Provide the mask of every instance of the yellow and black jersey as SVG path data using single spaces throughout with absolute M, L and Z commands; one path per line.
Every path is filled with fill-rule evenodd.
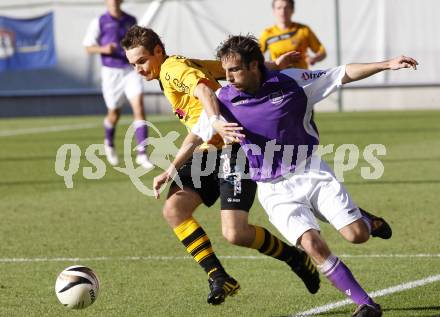
M 161 66 L 160 75 L 160 82 L 165 96 L 171 104 L 174 113 L 185 126 L 190 130 L 197 122 L 203 110 L 202 104 L 194 95 L 194 91 L 197 85 L 202 82 L 208 86 L 214 91 L 221 87 L 218 81 L 225 78 L 225 74 L 220 61 L 189 59 L 182 56 L 174 55 L 167 58 Z M 219 148 L 223 145 L 222 138 L 218 135 L 208 142 Z
M 275 25 L 264 30 L 260 38 L 260 46 L 263 53 L 265 53 L 269 49 L 271 60 L 275 60 L 284 53 L 295 50 L 300 52 L 302 57 L 297 63 L 291 65 L 290 67 L 308 69 L 308 65 L 306 60 L 307 52 L 309 48 L 315 53 L 322 52 L 324 48 L 320 41 L 310 28 L 306 25 L 294 23 L 290 28 L 282 30 Z

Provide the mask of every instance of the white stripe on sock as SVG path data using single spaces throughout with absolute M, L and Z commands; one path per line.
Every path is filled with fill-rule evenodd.
M 340 262 L 340 259 L 334 255 L 332 253 L 321 265 L 317 265 L 318 268 L 321 273 L 326 276 L 330 275 L 333 272 Z

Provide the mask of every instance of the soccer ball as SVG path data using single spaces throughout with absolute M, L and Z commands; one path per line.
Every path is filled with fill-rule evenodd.
M 87 307 L 94 303 L 98 295 L 99 287 L 99 280 L 94 271 L 87 267 L 79 265 L 67 267 L 58 275 L 55 286 L 55 292 L 58 299 L 63 305 L 71 309 L 82 309 Z

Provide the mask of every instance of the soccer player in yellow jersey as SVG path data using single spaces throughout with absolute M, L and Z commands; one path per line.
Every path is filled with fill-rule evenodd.
M 326 57 L 326 52 L 324 47 L 311 29 L 306 25 L 294 22 L 291 18 L 294 12 L 295 0 L 273 0 L 272 5 L 273 13 L 275 17 L 276 24 L 264 30 L 259 40 L 261 49 L 263 54 L 269 50 L 271 60 L 275 60 L 284 53 L 297 50 L 298 54 L 294 61 L 288 67 L 307 69 L 312 65 L 322 60 Z M 308 54 L 311 50 L 314 54 L 312 55 Z
M 210 290 L 207 301 L 214 305 L 222 303 L 227 296 L 234 295 L 240 287 L 239 283 L 228 275 L 214 252 L 207 234 L 194 218 L 193 213 L 201 203 L 211 207 L 220 196 L 221 202 L 222 235 L 232 244 L 255 249 L 261 253 L 285 262 L 302 279 L 311 294 L 319 290 L 319 275 L 314 265 L 303 251 L 288 245 L 265 229 L 248 223 L 248 214 L 256 193 L 256 184 L 251 180 L 240 177 L 249 170 L 241 171 L 235 170 L 239 143 L 230 146 L 229 151 L 222 152 L 222 138 L 218 137 L 212 142 L 216 149 L 214 153 L 215 163 L 209 161 L 210 151 L 202 151 L 194 156 L 194 160 L 189 160 L 177 172 L 183 188 L 178 187 L 176 183 L 171 184 L 163 210 L 164 217 L 186 249 L 207 273 Z M 219 113 L 218 103 L 214 90 L 220 88 L 217 79 L 226 77 L 219 62 L 190 59 L 179 56 L 168 56 L 159 37 L 153 30 L 134 25 L 127 33 L 121 43 L 126 52 L 126 56 L 137 72 L 147 80 L 158 79 L 165 95 L 171 104 L 174 112 L 189 129 L 196 123 L 203 109 L 209 114 L 211 125 L 225 137 L 242 137 L 234 123 L 222 123 L 217 117 Z M 202 173 L 194 175 L 196 156 L 201 163 L 199 169 L 213 167 L 209 175 Z M 174 175 L 174 169 L 167 171 L 165 178 L 170 180 Z M 219 177 L 220 160 L 224 177 Z M 200 181 L 199 187 L 194 181 L 197 177 Z M 162 181 L 155 180 L 155 184 Z

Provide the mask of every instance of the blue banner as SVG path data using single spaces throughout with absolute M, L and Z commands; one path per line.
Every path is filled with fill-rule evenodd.
M 54 66 L 57 61 L 55 51 L 53 23 L 53 13 L 39 17 L 27 19 L 19 19 L 0 16 L 0 71 L 23 70 L 31 69 L 46 68 Z

